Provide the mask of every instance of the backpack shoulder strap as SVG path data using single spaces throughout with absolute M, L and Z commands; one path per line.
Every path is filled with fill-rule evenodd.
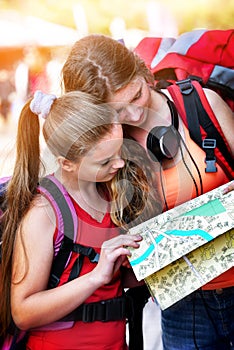
M 184 123 L 188 129 L 191 137 L 206 153 L 206 172 L 216 172 L 217 170 L 215 163 L 218 162 L 230 180 L 234 175 L 234 160 L 230 148 L 221 128 L 211 107 L 199 82 L 187 79 L 185 80 L 179 81 L 168 87 L 168 89 L 174 101 L 180 115 Z
M 6 190 L 8 182 L 9 182 L 10 178 L 10 176 L 6 177 L 4 177 L 0 178 L 0 214 L 1 212 L 1 206 L 4 200 Z
M 56 287 L 59 283 L 64 270 L 69 262 L 72 252 L 78 253 L 79 255 L 77 259 L 74 263 L 71 271 L 68 280 L 72 280 L 79 275 L 84 257 L 87 256 L 91 262 L 98 262 L 99 254 L 91 247 L 87 247 L 80 244 L 76 243 L 78 228 L 78 217 L 71 199 L 68 193 L 62 184 L 52 175 L 49 175 L 41 179 L 40 184 L 38 187 L 38 191 L 44 196 L 45 196 L 52 206 L 56 215 L 57 225 L 57 235 L 55 243 L 55 255 L 51 270 L 50 279 L 48 287 L 52 288 Z
M 4 177 L 0 178 L 0 262 L 1 264 L 2 254 L 1 246 L 2 242 L 2 226 L 1 224 L 2 216 L 6 208 L 5 192 L 6 192 L 7 185 L 10 179 L 10 175 L 9 177 Z
M 38 187 L 38 191 L 49 201 L 54 211 L 56 216 L 57 234 L 56 240 L 54 246 L 55 254 L 50 277 L 49 287 L 51 288 L 57 286 L 60 280 L 62 274 L 70 258 L 73 248 L 73 244 L 76 242 L 78 226 L 78 220 L 72 201 L 63 185 L 52 175 L 49 175 L 43 178 L 42 178 Z
M 77 230 L 78 226 L 78 221 L 72 201 L 68 193 L 62 184 L 52 175 L 48 175 L 40 180 L 38 188 L 39 192 L 44 196 L 45 196 L 52 206 L 55 212 L 57 221 L 58 236 L 57 241 L 59 242 L 64 235 L 69 238 L 74 242 L 76 241 Z

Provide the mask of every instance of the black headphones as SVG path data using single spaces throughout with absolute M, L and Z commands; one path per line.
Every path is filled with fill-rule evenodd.
M 177 110 L 174 104 L 168 97 L 168 96 L 161 91 L 157 91 L 164 95 L 167 99 L 167 103 L 169 107 L 171 116 L 171 126 L 157 126 L 152 129 L 149 133 L 147 137 L 147 149 L 150 156 L 152 160 L 161 162 L 164 159 L 170 159 L 174 158 L 177 153 L 179 148 L 180 140 L 178 131 L 178 127 L 179 123 Z

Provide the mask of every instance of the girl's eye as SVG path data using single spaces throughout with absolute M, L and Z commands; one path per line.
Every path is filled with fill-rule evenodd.
M 106 160 L 105 162 L 100 165 L 103 166 L 103 167 L 107 165 L 109 162 L 109 160 Z
M 141 97 L 142 93 L 142 89 L 140 89 L 133 99 L 133 101 L 135 101 L 139 99 Z

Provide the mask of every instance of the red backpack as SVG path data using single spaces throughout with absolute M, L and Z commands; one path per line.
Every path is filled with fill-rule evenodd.
M 142 39 L 134 51 L 143 59 L 148 67 L 154 75 L 156 84 L 156 88 L 167 88 L 171 95 L 178 111 L 183 121 L 188 128 L 191 137 L 206 153 L 207 172 L 216 172 L 215 162 L 217 161 L 231 180 L 234 176 L 234 161 L 230 148 L 218 122 L 203 92 L 202 87 L 210 88 L 218 93 L 234 112 L 234 30 L 230 30 L 196 30 L 182 34 L 177 39 L 173 38 L 161 38 L 147 37 Z

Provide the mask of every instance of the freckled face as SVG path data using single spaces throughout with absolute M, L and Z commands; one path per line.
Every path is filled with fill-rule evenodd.
M 119 122 L 128 124 L 136 126 L 141 126 L 145 122 L 147 115 L 147 107 L 148 109 L 150 104 L 151 98 L 150 89 L 146 82 L 144 78 L 139 77 L 134 80 L 125 87 L 114 94 L 112 96 L 108 101 L 114 109 L 118 112 L 119 116 Z

